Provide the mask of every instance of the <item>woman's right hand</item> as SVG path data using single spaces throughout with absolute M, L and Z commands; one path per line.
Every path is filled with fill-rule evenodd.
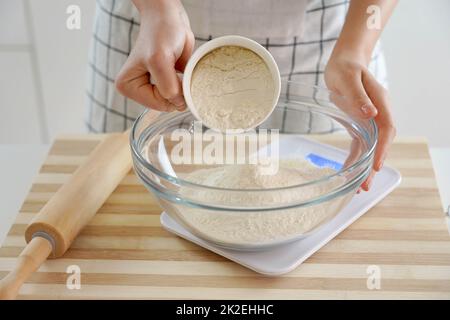
M 141 21 L 139 33 L 135 44 L 128 58 L 116 78 L 116 87 L 121 94 L 147 107 L 161 111 L 185 110 L 185 104 L 182 89 L 181 81 L 176 72 L 183 72 L 186 64 L 193 51 L 195 39 L 190 27 L 188 16 L 179 0 L 132 0 L 140 14 Z

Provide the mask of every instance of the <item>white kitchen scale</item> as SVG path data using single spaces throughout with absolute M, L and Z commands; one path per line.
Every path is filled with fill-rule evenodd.
M 341 232 L 384 198 L 400 183 L 401 179 L 400 173 L 395 169 L 385 166 L 375 177 L 369 192 L 362 192 L 354 196 L 352 200 L 331 220 L 319 228 L 309 236 L 303 239 L 265 250 L 255 251 L 241 251 L 223 248 L 195 236 L 174 220 L 164 211 L 161 215 L 160 220 L 163 227 L 168 231 L 259 273 L 272 276 L 288 273 L 297 267 L 309 257 Z M 292 146 L 302 146 L 303 156 L 319 166 L 334 166 L 345 161 L 345 154 L 342 150 L 294 136 L 280 140 L 280 151 L 284 157 L 291 155 L 299 156 L 299 150 L 293 150 Z M 303 154 L 306 149 L 308 154 Z

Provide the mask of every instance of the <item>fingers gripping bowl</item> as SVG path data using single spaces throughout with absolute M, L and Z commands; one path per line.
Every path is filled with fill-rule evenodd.
M 163 209 L 173 218 L 195 235 L 223 247 L 239 250 L 260 250 L 306 237 L 334 217 L 350 200 L 371 171 L 377 139 L 377 129 L 373 120 L 360 119 L 352 116 L 344 98 L 321 88 L 286 81 L 282 83 L 279 102 L 270 117 L 248 136 L 241 154 L 243 162 L 236 160 L 241 141 L 234 136 L 216 132 L 213 139 L 209 131 L 197 123 L 191 112 L 161 114 L 155 119 L 151 111 L 145 111 L 135 122 L 132 129 L 130 141 L 135 172 L 142 182 L 157 198 Z M 252 165 L 256 155 L 269 153 L 276 150 L 277 163 L 276 174 L 261 174 L 261 166 Z M 226 158 L 232 149 L 234 156 L 231 162 Z M 258 184 L 247 184 L 250 176 Z M 268 161 L 266 168 L 273 168 L 273 161 Z M 226 181 L 240 181 L 232 187 Z M 251 141 L 257 140 L 256 144 L 251 147 Z M 219 153 L 220 145 L 224 149 Z M 260 140 L 265 136 L 264 143 Z

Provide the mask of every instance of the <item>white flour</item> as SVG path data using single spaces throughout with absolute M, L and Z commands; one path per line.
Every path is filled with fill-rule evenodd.
M 178 217 L 204 237 L 217 242 L 229 244 L 250 244 L 261 243 L 284 239 L 308 232 L 323 221 L 333 216 L 343 203 L 342 198 L 313 206 L 272 211 L 250 212 L 235 212 L 213 211 L 183 206 L 177 206 Z M 182 177 L 189 181 L 204 185 L 233 189 L 265 189 L 291 186 L 318 179 L 323 176 L 332 174 L 334 170 L 326 168 L 318 168 L 305 161 L 297 160 L 293 161 L 281 161 L 279 172 L 272 176 L 260 174 L 261 168 L 256 165 L 235 165 L 196 170 Z M 181 188 L 180 194 L 200 202 L 225 206 L 237 206 L 274 207 L 313 198 L 323 194 L 340 184 L 343 178 L 339 178 L 325 186 L 312 186 L 305 188 L 296 188 L 280 191 L 254 192 L 250 190 L 246 192 L 203 191 Z
M 275 91 L 274 81 L 268 67 L 260 56 L 252 51 L 241 47 L 233 46 L 225 46 L 216 49 L 204 56 L 197 64 L 193 72 L 191 82 L 191 93 L 194 105 L 201 119 L 206 126 L 223 131 L 227 129 L 246 129 L 254 127 L 264 119 L 271 110 Z

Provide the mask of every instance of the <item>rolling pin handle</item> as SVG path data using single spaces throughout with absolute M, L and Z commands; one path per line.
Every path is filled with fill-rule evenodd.
M 37 270 L 40 266 L 50 255 L 53 249 L 52 243 L 48 239 L 38 236 L 36 236 L 28 243 L 17 259 L 14 269 L 1 280 L 0 281 L 0 300 L 15 299 L 21 286 L 32 273 Z

